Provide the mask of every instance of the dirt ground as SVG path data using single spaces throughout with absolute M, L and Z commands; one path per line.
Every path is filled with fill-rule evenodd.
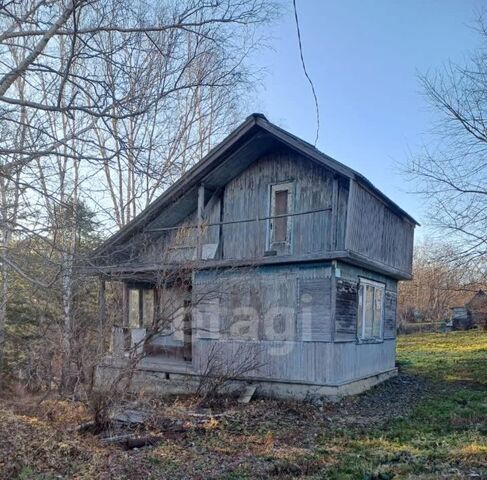
M 0 479 L 194 479 L 297 478 L 335 479 L 466 478 L 487 479 L 487 380 L 485 376 L 487 357 L 487 334 L 467 341 L 459 366 L 471 372 L 475 361 L 476 379 L 459 374 L 453 379 L 440 375 L 433 359 L 429 375 L 425 374 L 424 363 L 441 343 L 445 356 L 459 337 L 439 338 L 426 337 L 433 346 L 426 348 L 422 339 L 415 348 L 409 342 L 399 347 L 400 375 L 362 395 L 345 399 L 338 403 L 312 404 L 256 399 L 244 406 L 231 399 L 220 399 L 210 407 L 198 408 L 197 399 L 188 397 L 167 399 L 143 398 L 137 400 L 137 408 L 151 413 L 144 425 L 136 428 L 140 436 L 149 435 L 155 439 L 154 445 L 129 450 L 104 444 L 100 438 L 88 433 L 82 434 L 75 431 L 76 426 L 90 418 L 85 405 L 50 398 L 39 403 L 40 397 L 7 398 L 0 401 Z

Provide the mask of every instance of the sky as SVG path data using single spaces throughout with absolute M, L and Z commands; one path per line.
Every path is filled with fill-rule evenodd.
M 481 40 L 474 27 L 479 14 L 487 5 L 487 0 L 297 0 L 304 56 L 307 68 L 317 91 L 321 125 L 317 148 L 363 174 L 380 189 L 422 224 L 427 224 L 427 205 L 421 197 L 413 193 L 415 186 L 406 180 L 403 170 L 408 159 L 431 139 L 431 129 L 435 116 L 421 91 L 417 75 L 438 70 L 449 61 L 464 63 L 472 51 L 480 45 Z M 261 49 L 252 60 L 253 66 L 264 69 L 263 77 L 253 108 L 265 114 L 268 119 L 313 144 L 317 126 L 312 94 L 301 65 L 291 0 L 283 0 L 282 16 L 267 29 L 267 48 Z M 421 236 L 423 228 L 416 232 Z

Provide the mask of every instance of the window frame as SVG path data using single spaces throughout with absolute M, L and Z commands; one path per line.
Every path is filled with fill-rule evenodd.
M 386 287 L 385 283 L 380 282 L 360 277 L 359 282 L 357 296 L 358 294 L 357 305 L 357 339 L 359 343 L 381 343 L 384 339 L 384 329 L 385 307 L 385 297 Z M 366 314 L 365 301 L 366 286 L 374 288 L 372 304 L 375 305 L 376 290 L 381 290 L 382 294 L 381 299 L 381 315 L 379 327 L 379 336 L 366 336 L 366 323 L 365 318 Z M 362 299 L 362 303 L 360 303 L 360 296 Z M 361 327 L 359 331 L 359 326 Z
M 269 184 L 269 218 L 267 226 L 267 250 L 277 250 L 279 253 L 290 252 L 292 247 L 292 216 L 291 216 L 294 210 L 294 198 L 295 194 L 294 181 L 290 180 Z M 287 191 L 287 211 L 288 217 L 281 217 L 286 219 L 286 240 L 282 241 L 274 241 L 275 223 L 275 209 L 276 205 L 275 198 L 275 194 L 282 191 Z
M 151 287 L 129 286 L 128 289 L 128 328 L 150 328 L 154 325 L 155 310 L 156 306 L 155 301 L 156 301 L 155 288 Z M 146 309 L 146 297 L 147 292 L 150 297 L 150 301 L 152 304 L 150 309 Z

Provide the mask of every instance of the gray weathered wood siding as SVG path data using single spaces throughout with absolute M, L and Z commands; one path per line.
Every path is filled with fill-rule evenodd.
M 298 278 L 297 290 L 296 339 L 303 341 L 332 341 L 333 322 L 331 304 L 332 300 L 332 291 L 331 293 L 332 280 L 330 276 L 318 278 Z
M 181 263 L 197 260 L 198 229 L 194 227 L 198 225 L 197 211 L 195 210 L 183 220 L 174 225 L 172 229 L 160 233 L 146 234 L 139 234 L 139 261 L 150 263 Z M 203 213 L 201 232 L 201 243 L 203 247 L 206 245 L 218 245 L 220 241 L 220 225 L 214 225 L 221 221 L 221 197 L 216 195 L 208 201 Z M 154 222 L 149 225 L 149 229 L 160 221 L 158 217 Z M 218 258 L 219 250 L 217 250 L 211 259 Z M 161 213 L 162 218 L 165 213 Z
M 293 205 L 296 213 L 332 207 L 333 189 L 333 173 L 290 151 L 283 151 L 270 154 L 259 159 L 241 174 L 226 185 L 224 193 L 224 223 L 235 220 L 260 218 L 269 216 L 270 196 L 270 185 L 282 182 L 293 182 Z M 292 223 L 291 236 L 291 253 L 295 256 L 309 253 L 326 252 L 331 250 L 332 211 L 289 217 Z M 223 225 L 223 259 L 261 259 L 267 247 L 267 235 L 268 223 L 264 221 Z M 338 205 L 342 211 L 337 212 L 336 218 L 339 225 L 335 227 L 337 231 L 337 249 L 342 248 L 344 225 L 346 213 L 343 197 L 347 186 L 341 185 Z
M 193 228 L 197 221 L 195 211 L 182 221 L 175 225 L 174 229 L 158 233 L 147 234 L 139 234 L 139 252 L 138 261 L 145 263 L 181 263 L 196 260 L 197 229 Z
M 234 269 L 222 272 L 208 271 L 196 272 L 193 284 L 193 290 L 195 335 L 193 364 L 196 371 L 203 371 L 211 354 L 217 352 L 223 361 L 235 366 L 236 356 L 250 357 L 260 364 L 258 369 L 245 375 L 250 378 L 322 384 L 337 384 L 379 373 L 394 368 L 395 358 L 395 330 L 391 329 L 394 322 L 395 309 L 396 282 L 382 275 L 346 264 L 338 263 L 340 278 L 333 278 L 333 269 L 325 264 L 277 266 L 248 269 Z M 357 284 L 360 276 L 383 282 L 386 286 L 384 342 L 358 344 L 356 332 L 357 312 Z M 280 330 L 281 315 L 291 311 L 293 322 L 290 329 Z
M 343 263 L 344 262 L 337 262 L 337 274 L 340 278 L 336 278 L 335 337 L 335 342 L 356 342 L 357 338 L 358 289 L 358 286 L 361 278 L 372 280 L 384 284 L 385 290 L 383 317 L 383 339 L 394 339 L 396 335 L 397 299 L 397 281 L 390 277 L 362 268 Z
M 331 341 L 332 326 L 331 285 L 331 266 L 327 264 L 278 266 L 231 270 L 221 272 L 209 271 L 196 272 L 193 284 L 193 322 L 196 330 L 195 334 L 193 362 L 196 371 L 204 371 L 209 358 L 217 352 L 226 364 L 233 365 L 248 356 L 261 366 L 256 371 L 249 373 L 246 377 L 309 382 L 314 383 L 321 381 L 330 366 L 328 359 L 317 359 L 318 342 Z
M 358 379 L 393 369 L 395 366 L 395 352 L 396 344 L 395 340 L 391 339 L 378 343 L 365 343 L 361 344 L 353 343 L 338 343 L 332 344 L 333 358 L 333 363 L 332 382 L 341 383 Z
M 367 189 L 356 182 L 352 181 L 349 200 L 346 239 L 346 248 L 351 251 L 362 255 L 367 259 L 392 267 L 408 274 L 412 272 L 412 258 L 414 234 L 414 225 L 409 221 L 397 215 L 381 200 L 371 193 Z
M 159 302 L 158 309 L 161 313 L 157 321 L 159 322 L 160 334 L 156 336 L 152 339 L 151 344 L 163 347 L 182 347 L 184 344 L 183 323 L 185 314 L 185 302 L 188 298 L 188 292 L 186 288 L 174 287 L 166 287 L 159 290 L 158 298 Z
M 336 281 L 336 296 L 335 319 L 335 341 L 356 341 L 358 302 L 358 283 L 356 279 L 350 280 L 339 278 Z
M 270 213 L 270 185 L 291 181 L 293 213 L 335 208 L 335 212 L 328 211 L 288 217 L 291 227 L 291 247 L 286 251 L 294 256 L 323 253 L 344 249 L 348 191 L 348 181 L 342 178 L 335 179 L 332 172 L 289 150 L 284 150 L 269 154 L 259 159 L 226 185 L 207 202 L 203 214 L 202 244 L 219 244 L 214 259 L 231 260 L 261 260 L 268 247 L 268 221 L 254 221 L 254 219 L 268 217 Z M 171 230 L 159 235 L 153 234 L 149 245 L 145 246 L 140 256 L 140 261 L 155 262 L 165 260 L 169 262 L 196 260 L 197 229 L 184 230 L 185 226 L 198 224 L 197 212 L 196 211 L 177 224 L 182 230 Z M 166 213 L 162 212 L 147 228 L 159 225 Z M 242 220 L 251 220 L 247 222 L 231 223 Z M 223 221 L 223 225 L 211 225 Z
M 337 194 L 337 202 L 336 211 L 337 219 L 335 227 L 336 231 L 335 238 L 335 243 L 332 247 L 332 250 L 341 250 L 345 248 L 345 243 L 347 220 L 347 214 L 349 194 L 349 181 L 348 179 L 337 177 L 337 184 L 338 189 Z
M 285 341 L 332 341 L 331 266 L 326 264 L 312 264 L 300 266 L 276 266 L 231 270 L 221 272 L 213 271 L 196 272 L 193 282 L 193 306 L 195 318 L 203 322 L 204 326 L 197 335 L 201 338 L 208 338 L 207 331 L 218 331 L 222 338 L 242 340 Z M 211 320 L 207 318 L 209 314 L 216 314 L 219 318 Z
M 199 251 L 203 260 L 246 261 L 258 263 L 264 259 L 267 250 L 275 250 L 277 260 L 288 255 L 299 261 L 300 257 L 326 255 L 336 251 L 340 259 L 349 254 L 354 262 L 400 277 L 411 275 L 414 225 L 399 214 L 358 182 L 340 176 L 302 156 L 290 150 L 282 149 L 262 156 L 225 185 L 209 190 L 203 189 L 204 205 L 170 228 L 181 227 L 161 233 L 142 233 L 133 238 L 131 250 L 137 257 L 134 262 L 166 262 L 170 263 L 197 260 Z M 269 220 L 265 220 L 271 213 L 271 186 L 284 182 L 291 189 L 290 212 L 298 215 L 288 217 L 290 239 L 285 248 L 279 249 L 269 243 Z M 147 229 L 164 223 L 165 211 L 148 225 Z M 303 213 L 323 209 L 327 211 Z M 204 226 L 200 229 L 194 228 L 199 224 Z
M 384 339 L 396 338 L 397 320 L 397 293 L 386 290 L 385 294 L 384 303 Z
M 277 381 L 335 385 L 387 371 L 395 367 L 395 340 L 386 340 L 382 343 L 366 344 L 311 342 L 248 341 L 205 339 L 200 339 L 194 342 L 193 353 L 193 366 L 196 372 L 204 372 L 207 366 L 209 357 L 216 352 L 221 360 L 230 365 L 238 364 L 237 359 L 246 355 L 258 364 L 258 368 L 253 371 L 246 373 L 245 378 L 252 378 Z

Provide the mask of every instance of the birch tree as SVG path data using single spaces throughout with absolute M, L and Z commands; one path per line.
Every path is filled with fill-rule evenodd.
M 78 267 L 84 260 L 77 251 L 80 204 L 96 212 L 106 231 L 125 224 L 210 148 L 238 120 L 238 108 L 249 89 L 251 76 L 245 65 L 246 56 L 258 42 L 254 35 L 258 26 L 272 18 L 275 6 L 264 0 L 185 0 L 178 2 L 163 0 L 24 0 L 2 2 L 0 13 L 0 122 L 3 134 L 0 139 L 0 216 L 1 240 L 0 255 L 2 298 L 0 305 L 0 357 L 8 296 L 8 277 L 13 272 L 41 288 L 58 289 L 62 305 L 63 385 L 70 387 L 73 341 L 77 320 L 73 311 L 73 294 L 79 281 Z M 46 258 L 46 275 L 39 277 L 22 258 L 10 256 L 12 242 L 31 238 L 44 246 L 40 250 Z

